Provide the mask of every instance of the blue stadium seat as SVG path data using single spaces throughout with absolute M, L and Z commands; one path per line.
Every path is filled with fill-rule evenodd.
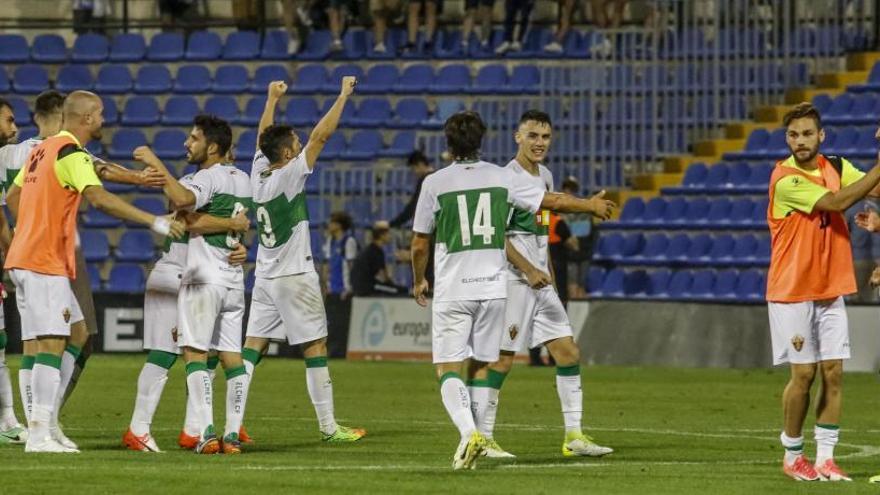
M 164 32 L 156 34 L 151 38 L 146 55 L 147 60 L 155 62 L 169 62 L 181 60 L 184 55 L 184 46 L 185 44 L 183 35 L 179 33 Z
M 599 261 L 609 261 L 613 260 L 618 256 L 622 249 L 624 240 L 623 234 L 615 232 L 606 234 L 604 233 L 600 234 L 594 253 L 593 259 Z
M 204 110 L 205 113 L 214 115 L 223 119 L 229 122 L 233 122 L 238 119 L 239 111 L 238 105 L 235 97 L 226 95 L 216 95 L 208 98 L 205 103 Z
M 748 187 L 753 168 L 752 166 L 746 163 L 740 162 L 731 165 L 728 177 L 728 181 L 724 185 L 725 191 L 732 189 L 742 190 Z
M 394 93 L 412 94 L 425 93 L 433 83 L 435 76 L 433 68 L 427 64 L 415 64 L 405 68 L 401 74 L 397 82 L 393 87 Z
M 760 302 L 764 301 L 765 287 L 764 275 L 759 270 L 746 270 L 741 272 L 736 286 L 735 297 L 738 302 Z
M 248 129 L 242 133 L 239 137 L 235 147 L 234 154 L 238 159 L 246 159 L 254 156 L 256 151 L 257 143 L 257 134 L 256 129 Z
M 698 264 L 710 266 L 724 265 L 730 263 L 732 254 L 735 247 L 735 240 L 732 234 L 722 234 L 717 236 L 713 239 L 711 247 L 708 253 L 704 256 L 696 260 Z
M 87 33 L 80 35 L 75 39 L 72 50 L 71 61 L 78 63 L 98 63 L 107 60 L 109 53 L 109 41 L 107 37 L 101 34 Z
M 745 198 L 741 198 L 734 201 L 731 207 L 728 226 L 729 225 L 733 227 L 746 228 L 750 227 L 752 218 L 754 213 L 755 204 L 751 199 Z
M 360 60 L 364 58 L 367 50 L 366 35 L 365 31 L 361 30 L 347 30 L 342 40 L 343 46 L 342 56 L 348 60 Z
M 155 253 L 155 245 L 150 232 L 146 230 L 131 230 L 125 232 L 121 237 L 115 251 L 115 260 L 125 262 L 147 262 L 153 260 Z
M 685 171 L 681 185 L 676 187 L 663 188 L 663 194 L 675 194 L 686 193 L 695 190 L 699 190 L 705 187 L 709 170 L 704 163 L 692 163 Z
M 859 131 L 858 139 L 852 149 L 845 154 L 855 158 L 864 158 L 866 159 L 875 157 L 877 155 L 876 148 L 876 141 L 875 134 L 876 130 L 871 128 L 864 128 Z
M 820 113 L 824 115 L 833 102 L 833 98 L 827 94 L 824 93 L 813 96 L 812 103 Z
M 507 87 L 507 92 L 515 94 L 540 94 L 541 75 L 538 67 L 534 65 L 517 65 L 514 68 Z
M 689 247 L 686 254 L 688 260 L 695 260 L 707 256 L 709 251 L 711 248 L 713 243 L 712 238 L 709 234 L 704 234 L 691 235 Z
M 31 47 L 31 59 L 36 62 L 44 64 L 54 64 L 66 62 L 68 57 L 66 44 L 63 38 L 56 34 L 42 34 L 36 36 Z
M 661 263 L 683 263 L 688 261 L 687 254 L 690 248 L 691 242 L 691 238 L 688 234 L 680 233 L 671 237 L 666 251 L 656 257 L 657 261 Z
M 340 158 L 348 160 L 370 160 L 376 157 L 384 147 L 382 136 L 377 130 L 362 130 L 357 132 L 353 135 L 347 148 L 344 152 L 340 154 Z
M 286 60 L 290 58 L 289 49 L 289 35 L 285 30 L 279 29 L 277 30 L 267 31 L 264 36 L 260 54 L 260 58 L 264 60 Z
M 114 265 L 111 270 L 110 275 L 106 283 L 105 288 L 106 292 L 121 293 L 143 293 L 145 285 L 145 277 L 142 267 L 135 264 L 122 263 Z
M 430 93 L 437 94 L 452 94 L 464 92 L 471 84 L 470 72 L 467 65 L 462 64 L 451 64 L 441 68 L 438 72 L 434 81 L 429 87 Z
M 476 59 L 491 59 L 496 58 L 494 51 L 502 42 L 504 37 L 503 29 L 494 29 L 489 36 L 489 41 L 488 45 L 484 47 L 474 32 L 469 40 L 467 55 L 471 58 Z
M 823 121 L 829 124 L 849 124 L 846 118 L 854 102 L 854 99 L 852 95 L 847 93 L 842 93 L 834 98 L 831 104 L 822 115 Z
M 629 299 L 644 297 L 649 281 L 647 274 L 644 270 L 634 270 L 625 274 L 623 288 L 623 296 Z
M 507 58 L 520 59 L 551 58 L 556 55 L 544 52 L 544 46 L 550 43 L 554 38 L 552 31 L 544 27 L 532 26 L 527 32 L 522 44 L 522 49 L 518 51 L 511 51 L 505 54 Z
M 693 281 L 693 273 L 689 270 L 681 270 L 673 273 L 669 280 L 667 288 L 667 294 L 670 299 L 685 299 L 690 296 L 691 288 Z
M 724 189 L 724 186 L 727 182 L 730 172 L 730 168 L 727 163 L 722 162 L 716 164 L 709 168 L 705 179 L 704 188 L 710 191 L 718 191 Z
M 0 93 L 6 93 L 11 91 L 11 83 L 7 72 L 4 66 L 0 66 Z
M 305 47 L 297 56 L 298 60 L 315 61 L 320 61 L 325 59 L 329 56 L 332 42 L 332 34 L 326 30 L 316 30 L 309 33 Z
M 170 92 L 172 87 L 172 78 L 170 72 L 166 66 L 162 65 L 147 65 L 139 68 L 133 88 L 135 93 L 144 94 L 158 94 Z
M 42 65 L 19 65 L 15 70 L 12 81 L 12 87 L 16 93 L 25 94 L 36 94 L 49 89 L 49 80 L 47 71 Z
M 640 222 L 645 210 L 645 203 L 643 199 L 639 197 L 635 197 L 629 199 L 624 205 L 619 220 L 616 222 L 609 222 L 603 225 L 605 228 L 621 226 L 632 226 Z
M 269 82 L 282 80 L 286 83 L 290 83 L 290 75 L 285 67 L 277 64 L 263 65 L 257 68 L 250 86 L 250 92 L 261 95 L 266 94 Z
M 434 114 L 428 123 L 432 126 L 441 128 L 447 119 L 456 113 L 465 109 L 465 106 L 463 101 L 457 98 L 443 98 L 437 101 L 437 105 Z
M 185 157 L 186 151 L 184 146 L 187 136 L 183 131 L 176 129 L 164 129 L 157 132 L 153 139 L 152 147 L 157 156 L 162 159 L 181 159 Z
M 104 127 L 110 127 L 116 125 L 119 120 L 119 115 L 117 106 L 115 100 L 108 96 L 101 96 L 103 107 Z
M 29 54 L 30 50 L 27 41 L 24 36 L 17 34 L 0 34 L 0 63 L 23 63 L 29 61 Z
M 624 297 L 624 290 L 625 272 L 618 268 L 614 268 L 605 275 L 598 297 Z
M 856 125 L 867 125 L 876 122 L 880 117 L 880 101 L 875 94 L 862 94 L 855 97 L 853 104 L 849 111 L 841 117 L 843 122 Z
M 852 85 L 848 87 L 848 91 L 858 92 L 871 91 L 880 91 L 880 62 L 876 62 L 872 67 L 865 84 Z M 0 41 L 0 47 L 2 47 L 2 41 Z M 0 61 L 2 61 L 1 57 Z
M 418 127 L 429 118 L 427 103 L 422 98 L 405 98 L 398 101 L 394 111 L 394 116 L 392 120 L 385 125 L 394 128 L 414 128 Z
M 133 85 L 133 80 L 130 72 L 127 66 L 123 65 L 105 65 L 100 68 L 98 73 L 94 88 L 97 93 L 102 94 L 123 94 L 129 92 Z
M 355 127 L 368 127 L 372 128 L 379 127 L 385 127 L 392 118 L 392 110 L 389 101 L 385 98 L 367 98 L 361 102 L 358 107 L 356 116 L 348 123 Z
M 117 218 L 113 217 L 102 212 L 93 207 L 90 207 L 81 215 L 83 226 L 89 228 L 116 228 L 122 226 L 122 221 Z
M 314 98 L 308 97 L 296 97 L 290 99 L 287 104 L 285 114 L 286 123 L 292 126 L 311 126 L 318 122 L 319 116 L 318 104 Z
M 589 269 L 585 283 L 585 288 L 589 294 L 593 295 L 600 293 L 605 277 L 605 269 L 594 266 Z
M 322 159 L 332 160 L 340 157 L 341 153 L 345 151 L 346 147 L 346 143 L 344 135 L 340 133 L 334 133 L 327 141 L 322 151 L 321 156 Z
M 391 92 L 400 75 L 398 68 L 392 64 L 379 64 L 371 67 L 364 76 L 364 80 L 358 82 L 357 91 L 363 94 L 386 94 Z
M 147 51 L 145 39 L 141 34 L 131 33 L 120 33 L 113 36 L 111 43 L 109 58 L 110 62 L 137 62 L 143 60 Z
M 461 38 L 462 34 L 460 30 L 438 30 L 436 34 L 434 57 L 440 59 L 460 59 L 465 55 L 462 48 Z
M 380 151 L 381 156 L 388 157 L 397 157 L 401 158 L 409 156 L 416 148 L 416 136 L 414 131 L 399 131 L 394 137 L 391 146 L 384 150 Z
M 295 81 L 288 91 L 292 93 L 303 94 L 312 94 L 321 90 L 328 79 L 328 74 L 326 69 L 323 65 L 317 64 L 301 65 L 297 72 Z
M 756 251 L 758 244 L 756 237 L 752 234 L 744 234 L 736 237 L 733 249 L 730 258 L 729 263 L 735 265 L 740 266 L 752 264 L 756 263 Z
M 668 286 L 672 275 L 669 269 L 659 269 L 653 271 L 648 274 L 648 279 L 645 288 L 645 297 L 653 299 L 660 299 L 668 297 Z
M 249 76 L 247 70 L 243 65 L 232 64 L 220 66 L 215 72 L 213 83 L 213 92 L 217 93 L 232 94 L 237 94 L 245 92 L 248 88 L 249 80 Z
M 56 79 L 55 88 L 60 91 L 65 93 L 77 90 L 82 90 L 91 91 L 94 86 L 94 79 L 90 71 L 89 67 L 82 65 L 66 65 L 61 68 Z
M 253 31 L 238 31 L 230 33 L 227 37 L 226 42 L 223 48 L 222 57 L 225 60 L 248 61 L 257 59 L 260 52 L 260 41 L 259 34 Z
M 716 281 L 716 277 L 714 272 L 710 270 L 699 270 L 694 273 L 690 290 L 686 293 L 689 299 L 696 300 L 706 300 L 711 299 L 714 295 L 714 289 Z
M 777 160 L 782 159 L 789 155 L 790 151 L 785 140 L 785 129 L 782 128 L 776 129 L 770 133 L 764 149 L 757 158 L 763 158 Z
M 352 104 L 347 104 L 343 109 L 340 119 L 340 124 L 346 126 L 350 125 L 351 120 L 356 116 L 356 107 Z M 332 97 L 326 99 L 320 111 L 320 115 L 326 115 L 337 99 Z
M 13 113 L 17 126 L 26 126 L 32 124 L 32 118 L 29 105 L 24 99 L 17 97 L 11 97 L 6 100 L 13 106 Z
M 750 159 L 763 158 L 762 152 L 766 148 L 770 134 L 766 129 L 755 129 L 750 134 L 742 152 L 729 154 L 729 156 L 736 158 Z M 729 157 L 726 153 L 725 158 Z
M 668 248 L 669 240 L 666 234 L 650 234 L 645 240 L 643 248 L 640 252 L 628 257 L 625 261 L 637 264 L 654 264 L 662 260 Z
M 359 65 L 353 64 L 345 64 L 336 67 L 330 74 L 322 88 L 325 94 L 339 94 L 343 77 L 348 76 L 354 76 L 360 80 L 364 77 L 364 71 Z
M 508 84 L 508 77 L 507 68 L 501 64 L 489 64 L 481 68 L 478 72 L 473 82 L 473 85 L 468 88 L 468 91 L 473 94 L 495 94 L 503 92 L 507 92 Z
M 150 126 L 158 124 L 160 119 L 160 113 L 157 101 L 152 96 L 135 96 L 126 100 L 121 119 L 122 125 L 135 126 Z
M 306 202 L 310 220 L 313 225 L 321 225 L 325 223 L 330 213 L 330 203 L 328 198 L 307 197 Z M 313 245 L 313 251 L 320 251 L 320 248 L 316 249 Z
M 110 252 L 109 241 L 107 236 L 103 230 L 90 230 L 80 231 L 80 243 L 84 257 L 87 262 L 102 262 L 109 258 Z
M 677 224 L 683 222 L 686 215 L 689 204 L 688 201 L 683 198 L 678 197 L 668 198 L 662 218 L 659 223 L 664 226 Z
M 143 132 L 138 129 L 119 129 L 113 135 L 110 146 L 108 150 L 108 156 L 112 159 L 131 159 L 134 149 L 140 146 L 147 145 L 147 140 Z
M 716 274 L 715 284 L 713 288 L 713 292 L 712 299 L 726 301 L 736 299 L 736 289 L 739 279 L 739 273 L 737 270 L 729 269 L 721 271 Z
M 91 290 L 94 292 L 98 292 L 102 290 L 102 281 L 99 268 L 96 264 L 90 263 L 87 266 L 87 275 L 89 278 Z
M 207 93 L 211 90 L 212 81 L 209 69 L 201 65 L 185 65 L 178 69 L 173 86 L 174 93 L 183 94 L 200 94 Z
M 240 125 L 249 126 L 255 126 L 259 124 L 266 102 L 266 96 L 252 96 L 247 102 L 244 110 L 236 122 Z
M 185 60 L 198 61 L 214 61 L 220 58 L 222 47 L 222 41 L 217 33 L 210 31 L 198 31 L 191 34 L 187 41 L 187 47 L 184 56 Z

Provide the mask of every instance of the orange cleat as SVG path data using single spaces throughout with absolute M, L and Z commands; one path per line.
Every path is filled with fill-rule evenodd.
M 130 450 L 136 451 L 151 452 L 157 453 L 161 452 L 155 441 L 149 433 L 139 436 L 135 435 L 129 428 L 123 436 L 122 443 Z
M 235 433 L 230 433 L 229 435 L 225 436 L 221 442 L 221 448 L 223 454 L 242 454 L 241 443 L 237 434 Z
M 241 443 L 250 444 L 254 443 L 254 440 L 249 435 L 244 425 L 243 427 L 243 424 L 240 428 L 239 433 L 239 440 Z
M 804 455 L 800 455 L 791 465 L 787 464 L 783 460 L 783 473 L 797 481 L 819 481 L 824 479 Z
M 833 459 L 827 459 L 824 464 L 820 465 L 818 464 L 814 466 L 818 474 L 828 481 L 853 481 L 840 467 L 838 467 Z
M 198 454 L 215 454 L 219 453 L 221 449 L 221 445 L 215 435 L 211 435 L 203 440 L 202 439 L 194 450 Z
M 195 436 L 187 434 L 185 430 L 182 430 L 178 438 L 178 444 L 182 449 L 191 450 L 195 449 L 199 444 L 199 436 Z

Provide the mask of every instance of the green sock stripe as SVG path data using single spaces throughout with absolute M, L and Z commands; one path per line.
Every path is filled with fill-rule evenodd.
M 25 369 L 32 370 L 35 363 L 35 356 L 27 355 L 23 355 L 21 359 L 21 369 Z
M 47 353 L 37 353 L 35 360 L 35 364 L 39 364 L 47 366 L 53 367 L 60 370 L 62 358 L 53 354 Z
M 320 357 L 306 358 L 305 363 L 306 368 L 310 368 L 327 367 L 327 356 L 318 356 Z
M 147 362 L 163 368 L 167 370 L 171 369 L 177 359 L 177 354 L 167 352 L 158 350 L 150 350 L 147 357 Z
M 76 365 L 79 366 L 81 372 L 86 367 L 86 363 L 89 357 L 89 355 L 85 353 L 81 353 L 76 361 Z
M 81 348 L 71 344 L 70 344 L 66 347 L 65 351 L 73 356 L 75 361 L 78 359 L 81 353 Z
M 823 429 L 834 430 L 839 430 L 839 425 L 835 424 L 822 424 L 816 423 L 816 425 L 815 426 Z
M 239 376 L 247 374 L 246 367 L 243 365 L 235 368 L 225 370 L 225 375 L 227 380 L 230 380 Z
M 568 366 L 557 366 L 557 376 L 576 376 L 580 375 L 580 369 L 579 364 Z
M 803 451 L 803 443 L 800 444 L 796 446 L 786 447 L 786 450 L 793 452 L 799 452 Z
M 220 361 L 219 356 L 209 356 L 206 363 L 207 369 L 211 370 L 215 370 L 217 367 Z
M 207 371 L 208 367 L 206 363 L 202 362 L 191 362 L 186 364 L 186 374 L 188 375 L 200 371 Z
M 482 387 L 487 388 L 490 386 L 489 381 L 488 379 L 475 379 L 470 381 L 468 385 L 474 387 Z
M 5 330 L 0 330 L 0 350 L 4 350 L 6 348 L 8 340 L 7 334 L 6 334 Z
M 488 386 L 493 389 L 500 390 L 507 375 L 507 373 L 503 373 L 489 368 L 488 373 Z
M 242 350 L 241 355 L 242 359 L 246 360 L 250 362 L 255 366 L 261 361 L 262 356 L 260 352 L 255 349 L 245 347 Z
M 461 377 L 459 373 L 455 372 L 447 372 L 442 375 L 439 380 L 439 383 L 442 385 L 447 379 L 454 378 L 461 380 Z

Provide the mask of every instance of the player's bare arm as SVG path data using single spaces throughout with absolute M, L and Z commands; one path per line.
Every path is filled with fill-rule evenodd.
M 245 208 L 236 215 L 230 218 L 223 218 L 196 212 L 181 212 L 181 215 L 186 223 L 187 230 L 192 233 L 201 235 L 206 234 L 225 233 L 230 231 L 244 233 L 250 228 L 250 220 L 247 215 L 247 209 Z
M 505 250 L 508 261 L 512 264 L 526 276 L 529 286 L 536 290 L 552 284 L 552 280 L 549 274 L 543 272 L 530 263 L 514 246 L 508 238 L 505 242 Z
M 243 265 L 247 260 L 247 248 L 243 244 L 239 243 L 229 254 L 227 258 L 230 265 L 235 266 Z
M 430 287 L 428 282 L 425 277 L 429 256 L 429 252 L 431 247 L 429 234 L 415 232 L 412 239 L 411 246 L 413 270 L 413 282 L 414 286 L 413 290 L 413 294 L 417 303 L 422 306 L 427 306 L 427 295 Z
M 18 209 L 20 197 L 21 189 L 17 184 L 11 184 L 6 196 L 7 206 L 9 210 L 10 214 L 15 221 L 18 216 Z
M 342 81 L 340 94 L 333 105 L 315 127 L 310 135 L 309 140 L 304 151 L 307 164 L 310 170 L 312 169 L 321 151 L 330 137 L 336 130 L 345 105 L 349 97 L 352 93 L 357 82 L 355 76 L 345 76 Z
M 856 224 L 860 227 L 872 233 L 880 232 L 880 217 L 876 210 L 871 209 L 857 213 L 855 217 Z
M 180 238 L 185 232 L 185 224 L 175 219 L 173 215 L 163 216 L 156 216 L 136 208 L 115 195 L 98 186 L 88 186 L 82 192 L 83 197 L 92 205 L 99 210 L 112 216 L 147 226 L 159 234 L 168 235 L 174 238 Z
M 146 167 L 142 170 L 133 170 L 112 162 L 105 161 L 98 158 L 93 158 L 96 173 L 102 181 L 126 184 L 130 184 L 139 186 L 160 188 L 164 186 L 165 180 L 165 175 L 152 167 Z
M 196 200 L 194 193 L 184 187 L 173 176 L 162 162 L 148 146 L 142 146 L 135 149 L 133 155 L 135 159 L 160 172 L 165 176 L 165 183 L 163 187 L 163 191 L 168 198 L 174 210 L 182 210 L 187 209 L 194 205 Z
M 880 164 L 878 164 L 860 179 L 836 192 L 829 192 L 822 197 L 814 206 L 814 210 L 834 212 L 843 212 L 863 198 L 876 187 L 880 184 Z
M 267 99 L 258 127 L 258 136 L 262 134 L 265 129 L 274 124 L 274 117 L 277 105 L 281 98 L 287 91 L 288 87 L 286 83 L 282 81 L 274 81 L 269 84 L 267 90 Z
M 551 192 L 545 192 L 543 200 L 541 204 L 542 208 L 561 213 L 588 213 L 603 220 L 608 220 L 612 214 L 617 205 L 611 200 L 604 199 L 605 192 L 604 190 L 589 198 L 581 198 L 563 193 Z

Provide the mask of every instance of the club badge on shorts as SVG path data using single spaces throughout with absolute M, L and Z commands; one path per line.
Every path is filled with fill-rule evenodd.
M 69 323 L 71 316 L 71 312 L 69 308 L 64 308 L 62 312 L 63 320 L 64 318 L 65 323 Z
M 508 331 L 511 340 L 515 340 L 519 332 L 518 329 L 517 325 L 511 325 Z
M 172 328 L 172 334 L 173 342 L 177 343 L 178 341 L 178 329 L 176 326 Z
M 804 337 L 799 334 L 796 334 L 796 335 L 792 337 L 791 342 L 796 351 L 800 352 L 803 346 L 804 342 Z

